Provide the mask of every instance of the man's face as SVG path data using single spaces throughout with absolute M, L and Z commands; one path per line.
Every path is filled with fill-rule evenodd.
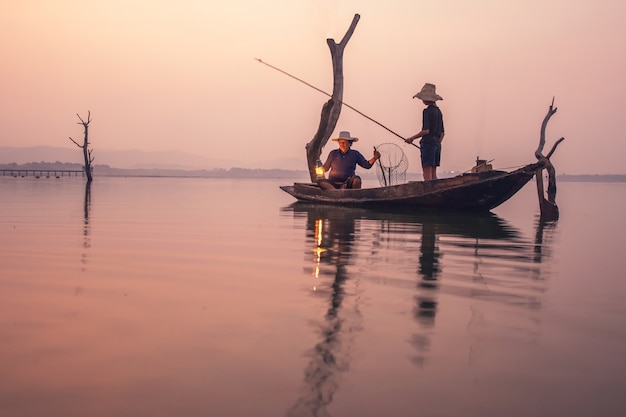
M 342 153 L 345 153 L 350 149 L 351 143 L 350 141 L 343 139 L 339 139 L 338 142 L 339 149 L 340 149 Z

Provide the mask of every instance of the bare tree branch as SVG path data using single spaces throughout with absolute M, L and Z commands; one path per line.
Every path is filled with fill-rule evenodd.
M 307 155 L 307 160 L 311 181 L 315 181 L 316 176 L 315 171 L 315 165 L 320 156 L 323 149 L 335 128 L 340 115 L 343 101 L 343 53 L 345 48 L 353 33 L 361 15 L 355 14 L 349 28 L 339 44 L 332 39 L 326 39 L 331 53 L 333 72 L 333 92 L 330 100 L 325 103 L 322 109 L 319 126 L 315 135 L 305 147 Z
M 541 160 L 543 157 L 542 151 L 545 144 L 545 134 L 547 125 L 549 121 L 553 114 L 555 114 L 557 110 L 554 106 L 554 96 L 552 102 L 549 108 L 548 112 L 544 118 L 541 126 L 539 146 L 535 152 L 535 155 L 538 160 Z
M 94 159 L 91 155 L 92 150 L 88 148 L 89 144 L 88 135 L 88 129 L 91 118 L 90 112 L 89 110 L 86 122 L 78 113 L 76 114 L 80 121 L 76 124 L 82 124 L 84 129 L 84 134 L 83 145 L 80 144 L 70 137 L 68 138 L 76 145 L 83 150 L 83 155 L 85 164 L 84 167 L 88 182 L 93 181 L 92 174 L 91 164 Z
M 566 138 L 562 137 L 559 139 L 558 139 L 546 157 L 547 159 L 551 159 L 550 158 L 556 149 L 559 144 Z
M 83 146 L 79 144 L 74 140 L 70 137 L 69 138 L 70 140 L 80 148 L 83 148 Z

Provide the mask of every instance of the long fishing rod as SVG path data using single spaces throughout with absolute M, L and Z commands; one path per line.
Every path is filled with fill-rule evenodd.
M 332 95 L 301 79 L 297 77 L 258 58 L 254 58 L 260 63 L 263 64 L 296 80 L 304 84 L 329 97 L 333 98 Z M 395 132 L 381 123 L 370 117 L 345 102 L 338 100 L 341 103 L 352 110 L 383 128 L 396 136 L 406 142 L 405 138 L 399 134 Z M 419 145 L 412 143 L 410 144 L 420 149 Z

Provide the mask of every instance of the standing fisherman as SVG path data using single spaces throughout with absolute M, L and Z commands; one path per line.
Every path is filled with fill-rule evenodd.
M 422 130 L 416 134 L 406 139 L 406 143 L 412 144 L 415 139 L 420 138 L 421 160 L 423 171 L 423 176 L 425 181 L 433 180 L 437 179 L 436 167 L 440 165 L 441 151 L 441 146 L 445 133 L 442 112 L 436 104 L 436 100 L 443 100 L 443 98 L 436 93 L 436 87 L 434 84 L 426 83 L 421 90 L 412 98 L 419 98 L 427 107 L 423 110 L 422 117 Z

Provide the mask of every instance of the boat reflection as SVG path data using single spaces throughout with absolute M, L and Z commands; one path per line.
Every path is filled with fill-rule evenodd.
M 339 385 L 340 374 L 349 368 L 351 343 L 356 331 L 363 328 L 363 320 L 358 304 L 361 297 L 360 283 L 413 289 L 415 301 L 412 314 L 419 328 L 408 338 L 414 353 L 409 360 L 418 367 L 425 367 L 431 347 L 431 341 L 441 297 L 445 295 L 490 303 L 495 302 L 531 310 L 541 307 L 542 282 L 546 271 L 540 264 L 549 258 L 549 245 L 544 244 L 554 230 L 554 224 L 537 223 L 534 242 L 524 237 L 521 232 L 493 213 L 447 213 L 374 210 L 312 204 L 298 202 L 283 208 L 283 212 L 303 220 L 306 226 L 306 248 L 314 254 L 311 272 L 314 283 L 311 287 L 315 294 L 328 297 L 329 304 L 319 336 L 319 341 L 312 350 L 305 374 L 305 391 L 289 412 L 288 416 L 323 415 Z M 306 270 L 311 268 L 311 252 L 307 252 Z M 371 264 L 378 266 L 379 273 L 369 273 Z M 444 256 L 451 258 L 444 263 Z

